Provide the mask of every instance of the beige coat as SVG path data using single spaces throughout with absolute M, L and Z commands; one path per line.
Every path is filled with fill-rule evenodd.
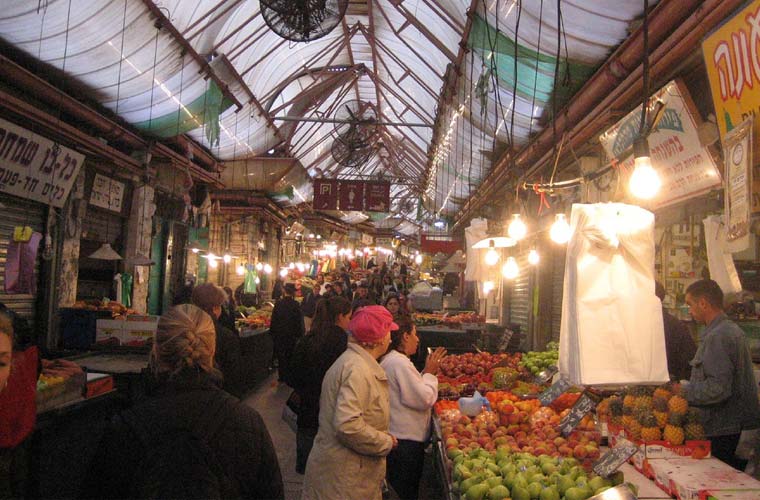
M 387 378 L 384 371 L 373 357 L 362 347 L 350 342 L 347 349 L 335 362 L 327 372 L 323 381 L 320 402 L 319 429 L 307 463 L 302 500 L 341 500 L 346 499 L 369 500 L 381 498 L 381 487 L 386 471 L 386 458 L 392 447 L 392 439 L 389 433 L 389 395 Z

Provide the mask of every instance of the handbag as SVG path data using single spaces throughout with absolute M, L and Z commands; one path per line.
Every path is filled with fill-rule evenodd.
M 282 418 L 288 426 L 293 432 L 297 432 L 297 418 L 300 411 L 300 396 L 296 391 L 292 391 L 288 399 L 283 407 Z

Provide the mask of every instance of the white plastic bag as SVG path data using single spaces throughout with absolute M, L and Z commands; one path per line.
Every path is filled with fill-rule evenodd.
M 476 243 L 488 237 L 487 228 L 488 230 L 488 224 L 486 219 L 476 218 L 471 221 L 470 226 L 465 229 L 466 249 L 466 258 L 465 281 L 484 281 L 487 276 L 487 270 L 483 260 L 482 250 L 472 248 Z
M 726 295 L 741 292 L 741 284 L 734 263 L 732 255 L 728 249 L 726 239 L 726 231 L 722 216 L 713 215 L 707 217 L 702 221 L 705 229 L 705 240 L 708 259 L 708 265 L 711 279 L 715 280 Z
M 586 385 L 663 383 L 669 380 L 660 300 L 654 294 L 654 215 L 640 207 L 616 203 L 573 204 L 571 218 L 572 235 L 567 248 L 561 326 L 559 367 L 561 376 L 575 384 Z

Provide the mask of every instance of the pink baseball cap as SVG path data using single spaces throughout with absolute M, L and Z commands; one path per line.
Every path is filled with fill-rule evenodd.
M 385 337 L 388 332 L 399 328 L 397 324 L 393 321 L 393 316 L 384 306 L 372 305 L 357 309 L 353 314 L 349 324 L 349 330 L 354 337 L 361 342 L 370 343 L 375 342 Z

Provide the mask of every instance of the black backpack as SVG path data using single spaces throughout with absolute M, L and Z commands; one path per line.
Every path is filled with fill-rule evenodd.
M 149 427 L 140 416 L 127 410 L 118 417 L 128 426 L 137 438 L 145 452 L 144 456 L 135 472 L 131 496 L 136 498 L 155 499 L 215 499 L 238 498 L 239 494 L 236 481 L 229 476 L 206 441 L 189 428 L 172 426 L 168 428 Z M 214 436 L 219 425 L 223 423 L 222 419 L 214 419 L 210 425 L 214 428 L 208 430 L 207 436 Z

